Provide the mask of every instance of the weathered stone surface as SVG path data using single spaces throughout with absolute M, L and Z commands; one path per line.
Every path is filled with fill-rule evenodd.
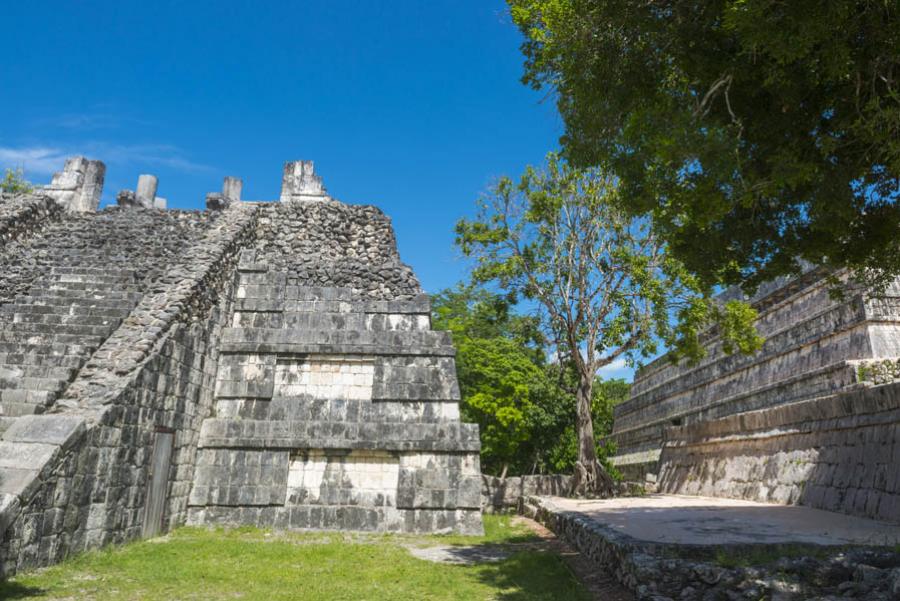
M 97 210 L 101 198 L 105 175 L 105 166 L 101 161 L 89 160 L 84 157 L 78 156 L 67 159 L 63 171 L 55 173 L 50 184 L 39 189 L 39 193 L 51 197 L 64 209 L 71 212 L 93 212 Z
M 839 273 L 845 295 L 835 299 L 821 270 L 811 269 L 797 279 L 783 279 L 763 287 L 752 301 L 760 312 L 756 327 L 767 339 L 761 351 L 751 356 L 725 354 L 716 331 L 706 332 L 707 356 L 698 365 L 675 365 L 662 358 L 638 372 L 628 401 L 616 407 L 613 436 L 619 454 L 612 460 L 627 478 L 642 480 L 648 476 L 661 491 L 733 497 L 780 503 L 796 503 L 900 522 L 900 485 L 888 466 L 894 445 L 898 444 L 900 417 L 892 388 L 872 388 L 872 384 L 894 380 L 900 317 L 900 283 L 891 284 L 884 297 L 871 298 Z M 723 295 L 723 301 L 736 294 L 730 291 Z
M 429 305 L 410 269 L 400 262 L 389 220 L 374 207 L 353 207 L 330 200 L 313 203 L 239 203 L 239 183 L 225 180 L 224 204 L 214 212 L 147 210 L 157 198 L 145 181 L 124 199 L 131 208 L 116 207 L 93 213 L 66 212 L 49 196 L 0 197 L 0 427 L 0 577 L 28 567 L 47 565 L 78 551 L 137 538 L 145 531 L 151 487 L 151 459 L 160 440 L 173 446 L 162 498 L 161 530 L 183 523 L 246 524 L 277 527 L 423 532 L 481 532 L 478 427 L 459 423 L 458 389 L 450 337 L 430 331 Z M 302 168 L 295 183 L 302 194 L 325 189 Z
M 153 208 L 155 202 L 158 185 L 158 177 L 147 174 L 143 174 L 138 177 L 137 186 L 135 192 L 135 198 L 137 205 L 146 208 Z
M 320 176 L 315 174 L 313 161 L 294 161 L 284 163 L 282 186 L 280 198 L 281 202 L 298 202 L 319 201 L 329 199 Z
M 799 508 L 781 508 L 781 515 L 771 523 L 766 523 L 766 514 L 749 508 L 743 516 L 728 516 L 727 509 L 717 512 L 697 499 L 693 518 L 677 511 L 668 511 L 655 499 L 620 499 L 608 501 L 583 502 L 541 497 L 527 497 L 523 513 L 541 522 L 578 550 L 600 570 L 610 572 L 641 601 L 672 599 L 695 601 L 718 599 L 825 599 L 861 598 L 887 601 L 891 599 L 892 575 L 900 564 L 900 554 L 891 548 L 845 547 L 848 541 L 868 543 L 872 532 L 878 534 L 878 524 L 833 514 L 839 526 L 841 520 L 863 522 L 863 529 L 854 533 L 854 527 L 837 527 L 839 534 L 831 537 L 829 526 L 809 516 L 798 524 L 784 514 L 793 510 L 816 512 Z M 760 542 L 765 540 L 779 542 L 791 550 L 791 557 L 780 557 L 779 547 L 768 547 L 772 553 L 760 553 Z M 605 512 L 592 511 L 591 505 L 610 505 Z M 748 563 L 743 567 L 728 567 L 728 558 L 737 564 Z M 753 524 L 755 516 L 763 524 Z

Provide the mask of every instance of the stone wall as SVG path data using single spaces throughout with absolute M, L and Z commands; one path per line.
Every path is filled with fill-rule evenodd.
M 349 205 L 328 198 L 314 202 L 281 202 L 261 205 L 258 240 L 256 247 L 258 260 L 276 270 L 289 274 L 295 286 L 325 286 L 349 288 L 355 296 L 377 299 L 410 299 L 422 294 L 418 281 L 410 267 L 401 262 L 390 220 L 377 206 Z
M 20 237 L 16 243 L 0 246 L 0 303 L 11 301 L 15 296 L 27 293 L 38 279 L 46 276 L 55 268 L 101 267 L 134 271 L 138 282 L 144 290 L 190 247 L 200 241 L 214 224 L 218 214 L 194 211 L 158 211 L 109 207 L 95 213 L 71 213 L 46 221 L 46 216 L 57 215 L 58 205 L 43 197 L 29 197 L 27 204 L 37 219 L 44 220 L 29 235 Z
M 666 428 L 683 426 L 835 393 L 859 385 L 859 364 L 896 356 L 897 325 L 900 321 L 897 301 L 900 291 L 894 284 L 885 299 L 873 299 L 844 281 L 845 298 L 835 300 L 830 293 L 830 285 L 819 270 L 810 270 L 804 276 L 765 287 L 752 301 L 759 311 L 758 330 L 766 339 L 763 349 L 753 355 L 725 354 L 715 330 L 706 334 L 708 355 L 697 364 L 673 364 L 666 358 L 659 359 L 638 372 L 628 401 L 616 407 L 613 436 L 619 451 L 614 463 L 628 478 L 641 479 L 648 473 L 655 474 Z
M 900 521 L 900 384 L 885 384 L 741 414 L 688 426 L 668 428 L 660 461 L 659 487 L 661 492 L 738 498 L 786 504 L 798 504 L 893 522 Z
M 477 426 L 460 423 L 454 353 L 447 333 L 430 331 L 429 299 L 421 294 L 402 300 L 377 300 L 358 289 L 329 286 L 308 286 L 291 272 L 269 270 L 270 256 L 258 249 L 243 253 L 239 269 L 232 326 L 224 331 L 216 386 L 214 414 L 202 424 L 197 472 L 190 499 L 190 523 L 251 523 L 259 526 L 417 532 L 450 531 L 480 533 L 481 485 Z M 310 206 L 328 206 L 328 200 Z
M 19 237 L 25 237 L 41 227 L 51 220 L 58 218 L 62 211 L 62 207 L 47 196 L 35 195 L 20 195 L 14 196 L 0 193 L 0 241 L 5 246 Z
M 530 496 L 568 496 L 571 486 L 571 476 L 560 474 L 549 474 L 545 475 L 531 475 L 502 478 L 488 475 L 482 475 L 482 506 L 485 511 L 501 511 L 518 510 L 521 506 L 524 499 Z

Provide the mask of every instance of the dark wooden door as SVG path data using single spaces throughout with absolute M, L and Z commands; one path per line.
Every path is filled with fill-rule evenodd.
M 164 514 L 166 505 L 168 484 L 172 452 L 174 444 L 174 432 L 168 431 L 156 431 L 149 476 L 149 487 L 145 507 L 145 514 L 142 535 L 146 538 L 158 535 L 162 530 Z

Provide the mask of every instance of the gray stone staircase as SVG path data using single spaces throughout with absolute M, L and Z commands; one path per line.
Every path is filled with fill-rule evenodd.
M 37 280 L 25 294 L 17 296 L 11 303 L 0 306 L 0 424 L 1 431 L 9 424 L 9 418 L 44 412 L 68 386 L 84 363 L 130 312 L 142 296 L 136 274 L 131 269 L 92 267 L 54 267 L 48 275 Z

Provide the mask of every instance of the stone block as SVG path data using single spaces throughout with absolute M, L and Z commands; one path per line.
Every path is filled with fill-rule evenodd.
M 2 440 L 12 442 L 54 444 L 65 449 L 85 431 L 84 418 L 78 416 L 60 415 L 48 414 L 50 415 L 33 415 L 23 416 L 17 419 L 13 423 L 2 435 Z

